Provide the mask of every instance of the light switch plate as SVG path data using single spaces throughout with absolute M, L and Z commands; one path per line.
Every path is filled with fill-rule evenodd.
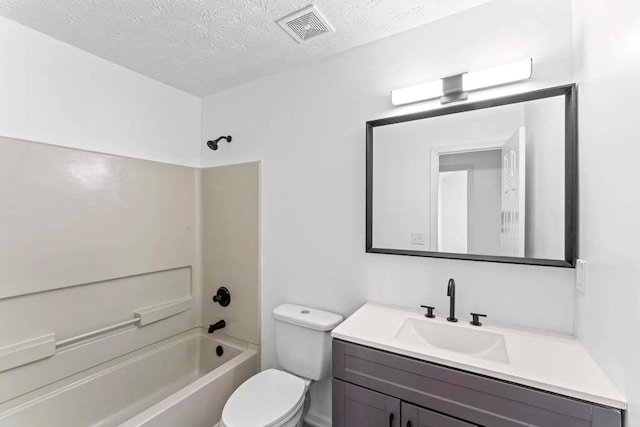
M 411 236 L 411 244 L 414 245 L 424 245 L 425 243 L 425 234 L 423 233 L 412 233 Z
M 586 275 L 587 265 L 586 261 L 578 259 L 576 262 L 576 267 L 575 271 L 576 275 L 576 290 L 582 294 L 586 295 Z

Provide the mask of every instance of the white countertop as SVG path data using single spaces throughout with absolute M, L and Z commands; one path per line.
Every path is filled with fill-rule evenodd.
M 484 319 L 481 327 L 471 326 L 466 318 L 461 317 L 460 322 L 453 324 L 445 320 L 445 316 L 439 315 L 434 319 L 426 319 L 423 311 L 397 307 L 367 303 L 332 331 L 332 337 L 338 339 L 492 377 L 607 406 L 623 409 L 627 408 L 626 399 L 615 387 L 580 342 L 569 336 L 529 329 L 498 325 Z M 398 340 L 395 335 L 407 319 L 418 319 L 430 322 L 443 322 L 456 327 L 478 329 L 503 334 L 509 359 L 508 363 L 494 362 L 455 352 Z

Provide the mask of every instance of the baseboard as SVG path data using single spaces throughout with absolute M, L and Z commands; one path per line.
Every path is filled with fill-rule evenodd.
M 308 413 L 305 418 L 305 425 L 308 425 L 310 427 L 332 427 L 332 421 L 330 417 L 320 415 L 312 413 Z

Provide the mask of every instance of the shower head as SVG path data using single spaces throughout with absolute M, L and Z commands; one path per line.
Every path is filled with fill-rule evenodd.
M 233 136 L 230 135 L 226 136 L 221 136 L 213 140 L 211 140 L 207 141 L 207 145 L 210 149 L 214 151 L 218 149 L 218 142 L 223 139 L 227 141 L 228 144 L 232 141 L 232 137 Z

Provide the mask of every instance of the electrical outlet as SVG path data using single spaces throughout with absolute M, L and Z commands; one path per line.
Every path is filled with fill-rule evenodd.
M 414 245 L 425 245 L 425 234 L 423 233 L 412 233 L 411 236 L 411 244 Z
M 576 275 L 576 290 L 586 296 L 586 275 L 587 265 L 586 261 L 582 260 L 576 260 L 576 267 L 575 271 Z

